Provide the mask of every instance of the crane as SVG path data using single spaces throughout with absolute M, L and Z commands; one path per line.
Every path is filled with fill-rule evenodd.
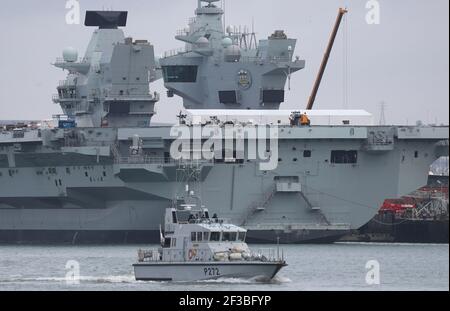
M 327 65 L 339 28 L 342 20 L 345 14 L 348 13 L 348 10 L 344 8 L 339 8 L 339 12 L 329 41 L 326 51 L 321 64 L 318 75 L 314 84 L 313 89 L 308 101 L 307 110 L 311 110 L 313 108 L 316 97 Z

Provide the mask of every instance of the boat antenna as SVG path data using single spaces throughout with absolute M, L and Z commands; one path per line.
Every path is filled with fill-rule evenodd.
M 385 113 L 387 105 L 386 104 L 383 100 L 380 104 L 380 116 L 379 125 L 381 126 L 386 125 L 386 118 Z
M 222 4 L 223 16 L 223 30 L 225 34 L 226 32 L 226 0 L 222 0 Z
M 280 257 L 280 238 L 278 235 L 277 240 L 277 258 L 279 261 Z

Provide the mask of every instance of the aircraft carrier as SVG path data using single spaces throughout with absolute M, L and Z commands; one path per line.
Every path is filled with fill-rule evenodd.
M 35 123 L 27 126 L 4 126 L 0 131 L 0 243 L 146 243 L 159 241 L 159 228 L 165 209 L 174 199 L 179 172 L 192 176 L 186 183 L 198 185 L 199 195 L 212 214 L 216 213 L 249 230 L 249 242 L 314 243 L 333 242 L 351 230 L 360 228 L 376 215 L 385 198 L 400 197 L 426 184 L 429 167 L 437 158 L 448 155 L 448 127 L 414 126 L 375 126 L 371 115 L 363 111 L 327 111 L 308 109 L 311 126 L 301 126 L 289 118 L 299 112 L 280 110 L 289 77 L 305 67 L 305 61 L 294 55 L 296 41 L 279 29 L 265 39 L 257 41 L 255 34 L 223 25 L 223 10 L 215 4 L 217 0 L 200 1 L 188 28 L 178 31 L 176 39 L 185 43 L 185 49 L 166 53 L 163 58 L 156 60 L 153 47 L 147 40 L 136 40 L 125 36 L 121 28 L 126 26 L 127 12 L 109 11 L 86 11 L 85 26 L 95 28 L 85 55 L 79 59 L 76 49 L 66 48 L 54 65 L 67 71 L 67 79 L 59 82 L 53 102 L 60 105 L 63 113 L 52 122 Z M 215 152 L 213 159 L 175 159 L 171 148 L 177 139 L 172 125 L 152 125 L 151 120 L 160 95 L 150 90 L 150 84 L 162 77 L 170 97 L 180 95 L 188 112 L 179 114 L 179 125 L 193 132 L 212 125 L 219 129 L 221 143 L 237 145 L 237 139 L 220 131 L 228 126 L 244 128 L 264 127 L 268 132 L 275 128 L 276 145 L 262 149 L 267 158 L 253 159 L 248 151 L 253 138 L 244 137 L 245 152 Z M 265 162 L 277 162 L 272 169 L 263 169 Z M 182 152 L 195 153 L 195 146 Z M 171 109 L 169 100 L 161 109 Z

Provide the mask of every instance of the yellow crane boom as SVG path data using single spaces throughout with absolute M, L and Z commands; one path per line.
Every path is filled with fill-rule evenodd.
M 345 14 L 348 13 L 348 9 L 340 8 L 338 14 L 331 36 L 325 53 L 320 67 L 318 75 L 314 84 L 313 89 L 308 101 L 307 110 L 311 110 L 313 108 L 316 97 L 323 77 L 333 46 L 342 20 Z

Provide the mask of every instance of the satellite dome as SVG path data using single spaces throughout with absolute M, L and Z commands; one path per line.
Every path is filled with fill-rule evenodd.
M 232 45 L 233 45 L 233 42 L 231 38 L 227 37 L 225 37 L 222 41 L 222 46 L 226 48 L 227 48 Z
M 228 27 L 227 25 L 226 32 L 229 34 L 231 34 L 235 32 L 235 27 L 231 25 L 229 25 Z
M 78 54 L 77 50 L 71 47 L 68 47 L 63 50 L 63 58 L 65 62 L 76 62 L 78 59 Z
M 200 37 L 196 42 L 197 47 L 200 48 L 205 48 L 209 47 L 209 40 L 205 37 Z
M 236 62 L 240 60 L 241 56 L 241 50 L 239 46 L 235 45 L 230 45 L 225 51 L 225 61 L 230 62 Z

